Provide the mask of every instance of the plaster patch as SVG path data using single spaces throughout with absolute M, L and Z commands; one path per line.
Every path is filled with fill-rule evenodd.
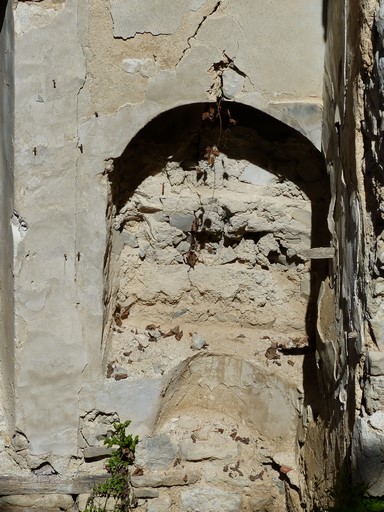
M 123 70 L 130 74 L 139 74 L 144 77 L 148 77 L 156 73 L 156 64 L 154 60 L 149 58 L 144 59 L 134 58 L 124 59 L 122 62 L 122 66 Z
M 14 20 L 15 33 L 19 36 L 34 29 L 40 29 L 48 25 L 55 16 L 65 7 L 65 3 L 55 4 L 55 7 L 49 8 L 42 6 L 44 5 L 36 4 L 18 3 L 14 13 Z
M 151 33 L 155 35 L 175 33 L 181 24 L 184 14 L 188 11 L 196 11 L 206 4 L 208 0 L 180 0 L 176 3 L 171 0 L 155 0 L 150 3 L 139 0 L 132 0 L 129 4 L 124 0 L 111 0 L 111 10 L 114 26 L 114 36 L 118 38 L 128 39 L 133 37 L 138 33 Z

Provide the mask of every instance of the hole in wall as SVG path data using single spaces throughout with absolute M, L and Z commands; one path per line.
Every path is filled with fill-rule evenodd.
M 329 246 L 327 223 L 329 187 L 322 156 L 308 140 L 291 128 L 264 113 L 243 105 L 223 102 L 219 104 L 198 104 L 179 107 L 158 116 L 136 135 L 119 158 L 114 159 L 108 171 L 110 193 L 107 215 L 110 231 L 105 260 L 105 319 L 103 345 L 106 376 L 118 380 L 162 378 L 164 386 L 154 433 L 179 444 L 180 454 L 190 443 L 189 418 L 195 418 L 197 431 L 210 432 L 202 449 L 213 450 L 224 435 L 231 437 L 236 431 L 231 477 L 261 479 L 257 493 L 262 491 L 279 503 L 282 493 L 275 487 L 276 466 L 297 466 L 297 426 L 303 405 L 310 403 L 315 417 L 319 408 L 314 355 L 316 324 L 316 304 L 320 286 L 328 271 L 327 260 L 306 260 L 307 249 Z M 236 453 L 251 461 L 251 467 L 240 467 Z M 227 472 L 221 467 L 207 461 L 211 471 Z M 290 478 L 297 489 L 297 475 L 293 470 Z M 275 428 L 288 428 L 289 432 L 276 434 Z M 286 407 L 290 421 L 284 420 L 282 412 Z M 260 388 L 264 394 L 257 403 Z M 242 441 L 252 439 L 250 446 Z
M 258 350 L 257 338 L 279 336 L 289 344 L 293 339 L 308 337 L 313 342 L 315 330 L 314 308 L 320 283 L 328 271 L 325 261 L 307 261 L 301 256 L 308 248 L 329 245 L 326 218 L 329 200 L 327 179 L 321 155 L 310 142 L 294 130 L 266 114 L 244 105 L 223 102 L 219 104 L 198 104 L 179 107 L 158 116 L 137 134 L 109 171 L 110 200 L 107 216 L 112 230 L 106 257 L 106 276 L 104 350 L 108 376 L 116 376 L 115 368 L 119 368 L 123 378 L 132 378 L 141 373 L 150 376 L 165 373 L 190 354 L 192 334 L 198 333 L 210 350 L 230 353 L 238 336 L 243 336 L 250 342 L 241 348 L 251 356 Z M 179 340 L 168 334 L 177 327 Z

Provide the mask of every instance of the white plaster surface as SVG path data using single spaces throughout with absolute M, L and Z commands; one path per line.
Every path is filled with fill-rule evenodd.
M 176 3 L 171 0 L 153 0 L 150 2 L 147 0 L 133 0 L 128 3 L 123 0 L 111 0 L 111 12 L 114 23 L 114 36 L 126 39 L 134 36 L 138 33 L 144 33 L 148 32 L 154 35 L 165 34 L 172 34 L 178 29 L 182 21 L 182 17 L 190 10 L 196 11 L 207 3 L 207 0 L 180 0 Z

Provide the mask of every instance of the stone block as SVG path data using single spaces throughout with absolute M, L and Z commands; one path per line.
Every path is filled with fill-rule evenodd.
M 241 509 L 241 498 L 239 494 L 230 492 L 226 492 L 216 488 L 207 487 L 205 488 L 197 488 L 188 490 L 181 493 L 181 512 L 239 512 Z
M 121 236 L 121 237 L 123 244 L 128 246 L 132 248 L 137 248 L 140 246 L 139 245 L 135 236 L 127 231 L 122 231 Z
M 180 230 L 184 232 L 189 232 L 195 219 L 194 215 L 189 213 L 171 213 L 170 215 L 170 219 L 169 221 L 171 226 Z
M 353 470 L 356 482 L 365 482 L 368 487 L 368 493 L 372 496 L 384 496 L 384 461 L 382 455 L 384 451 L 384 439 L 382 433 L 384 430 L 384 412 L 375 412 L 370 416 L 358 418 L 355 423 L 353 435 L 353 441 L 352 458 Z
M 230 441 L 211 442 L 205 441 L 201 441 L 195 442 L 191 439 L 183 439 L 180 445 L 180 455 L 182 459 L 189 461 L 199 461 L 208 459 L 227 460 L 232 460 L 238 456 L 238 447 L 236 442 Z
M 372 329 L 375 342 L 379 349 L 384 349 L 384 304 L 381 304 L 378 310 L 374 316 L 369 320 L 370 325 Z
M 183 486 L 195 483 L 201 478 L 201 472 L 196 470 L 170 470 L 168 471 L 160 471 L 146 472 L 140 476 L 132 476 L 131 480 L 132 484 L 135 488 L 148 487 L 162 487 Z
M 165 434 L 159 434 L 149 437 L 140 442 L 136 449 L 136 463 L 138 466 L 147 467 L 153 469 L 158 469 L 165 468 L 173 462 L 177 453 L 177 448 Z
M 375 376 L 384 375 L 384 352 L 368 351 L 366 361 L 366 368 L 369 375 Z
M 87 505 L 88 500 L 90 496 L 90 494 L 86 493 L 88 494 L 79 494 L 77 500 L 77 504 L 79 511 L 79 512 L 83 512 L 85 509 Z
M 223 71 L 222 78 L 222 86 L 223 96 L 227 99 L 232 99 L 241 92 L 244 84 L 244 77 L 232 69 L 228 68 Z
M 84 459 L 87 461 L 108 457 L 111 453 L 112 449 L 105 446 L 95 446 L 93 447 L 88 447 L 84 449 Z
M 244 169 L 242 173 L 239 178 L 240 181 L 246 183 L 254 185 L 261 185 L 259 186 L 274 184 L 277 180 L 276 176 L 272 173 L 254 164 L 249 163 Z
M 157 499 L 152 500 L 148 503 L 147 508 L 147 512 L 169 512 L 171 508 L 172 502 L 171 498 L 168 496 L 164 496 L 164 497 Z
M 157 498 L 159 495 L 159 491 L 155 489 L 145 488 L 137 488 L 134 493 L 137 498 L 142 499 L 148 499 Z
M 15 495 L 0 497 L 0 510 L 3 512 L 7 511 L 12 512 L 13 511 L 18 512 L 21 510 L 37 512 L 43 510 L 49 512 L 72 511 L 74 506 L 74 501 L 71 495 L 53 494 L 46 494 L 42 495 L 34 494 Z
M 379 410 L 384 410 L 384 377 L 378 376 L 370 376 L 366 383 L 365 382 L 364 393 L 366 411 L 370 414 Z

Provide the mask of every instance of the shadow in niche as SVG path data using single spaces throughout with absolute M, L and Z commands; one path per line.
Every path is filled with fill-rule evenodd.
M 6 11 L 8 3 L 8 0 L 3 0 L 0 5 L 0 32 L 2 31 L 5 19 Z
M 327 247 L 330 242 L 327 220 L 330 196 L 328 179 L 322 154 L 300 133 L 269 115 L 251 107 L 235 103 L 221 102 L 221 110 L 225 115 L 213 120 L 203 119 L 203 113 L 208 112 L 210 107 L 216 109 L 216 104 L 195 104 L 178 107 L 159 115 L 141 130 L 130 142 L 121 156 L 115 159 L 113 169 L 109 174 L 112 199 L 117 215 L 139 186 L 148 176 L 160 173 L 168 161 L 179 162 L 185 171 L 196 172 L 196 163 L 204 158 L 207 146 L 215 146 L 230 159 L 245 160 L 271 172 L 281 181 L 290 180 L 304 192 L 311 202 L 311 247 Z M 303 378 L 306 404 L 310 404 L 316 416 L 321 408 L 316 376 L 317 372 L 315 361 L 316 329 L 316 305 L 321 283 L 328 274 L 328 260 L 312 260 L 309 297 L 306 316 L 306 332 L 309 342 L 304 358 Z
M 323 0 L 322 13 L 322 22 L 324 31 L 323 35 L 324 39 L 325 42 L 327 40 L 327 36 L 328 18 L 328 0 Z

